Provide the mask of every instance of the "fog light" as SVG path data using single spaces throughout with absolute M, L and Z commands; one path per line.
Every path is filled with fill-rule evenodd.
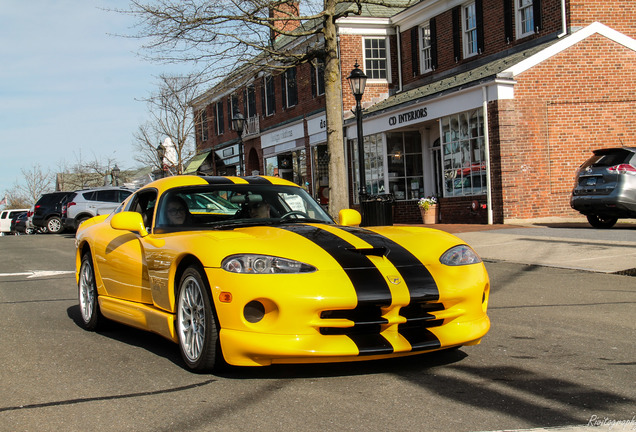
M 248 303 L 244 308 L 244 316 L 247 321 L 251 323 L 256 323 L 262 320 L 265 314 L 265 306 L 260 302 L 255 300 Z

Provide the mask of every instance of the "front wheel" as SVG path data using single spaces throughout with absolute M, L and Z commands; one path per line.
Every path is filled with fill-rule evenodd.
M 610 228 L 614 226 L 617 222 L 618 218 L 609 217 L 601 215 L 587 215 L 587 219 L 590 224 L 591 225 L 596 228 Z
M 81 323 L 84 328 L 88 330 L 97 330 L 102 324 L 104 320 L 99 307 L 95 278 L 92 260 L 90 253 L 85 253 L 82 258 L 79 277 L 78 288 L 79 305 L 82 319 Z
M 177 297 L 177 333 L 180 350 L 187 367 L 194 371 L 201 372 L 220 368 L 223 363 L 223 357 L 221 351 L 218 334 L 218 330 L 210 295 L 210 289 L 200 268 L 196 266 L 191 266 L 185 270 L 180 280 Z

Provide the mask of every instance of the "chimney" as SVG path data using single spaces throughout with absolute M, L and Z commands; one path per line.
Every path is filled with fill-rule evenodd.
M 269 12 L 269 17 L 274 19 L 273 26 L 277 29 L 284 32 L 290 32 L 299 27 L 300 21 L 296 19 L 291 19 L 289 18 L 299 17 L 299 0 L 282 0 L 277 2 L 273 2 Z M 275 41 L 280 35 L 280 33 L 273 29 L 270 32 L 271 41 Z

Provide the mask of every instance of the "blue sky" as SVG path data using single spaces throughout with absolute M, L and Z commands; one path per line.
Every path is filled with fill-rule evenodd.
M 35 165 L 56 172 L 63 161 L 73 164 L 80 158 L 85 161 L 114 158 L 123 170 L 141 165 L 133 158 L 133 134 L 147 119 L 147 105 L 140 100 L 157 88 L 157 77 L 162 73 L 186 71 L 187 66 L 170 66 L 149 63 L 138 56 L 142 41 L 117 37 L 109 34 L 134 34 L 134 20 L 128 16 L 103 10 L 102 8 L 126 8 L 127 0 L 0 0 L 0 197 L 17 182 L 22 182 L 21 169 L 29 170 Z

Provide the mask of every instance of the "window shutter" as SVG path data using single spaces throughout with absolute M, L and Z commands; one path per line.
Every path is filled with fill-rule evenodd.
M 316 69 L 310 61 L 310 72 L 311 84 L 312 98 L 315 98 L 317 95 L 317 84 L 316 75 L 317 71 Z
M 266 103 L 265 90 L 266 84 L 265 86 L 266 80 L 264 76 L 261 87 L 261 92 L 262 112 L 262 116 L 265 117 L 266 117 L 267 114 L 266 109 Z
M 541 0 L 533 0 L 533 16 L 535 32 L 539 32 L 542 28 L 541 4 Z
M 480 54 L 484 53 L 485 49 L 484 27 L 483 8 L 483 0 L 475 0 L 476 17 L 477 33 L 477 43 L 478 53 Z
M 419 27 L 416 26 L 411 29 L 411 54 L 412 72 L 413 76 L 419 75 L 419 61 L 418 57 L 419 39 Z
M 430 20 L 430 25 L 431 47 L 431 60 L 432 70 L 436 70 L 438 66 L 437 40 L 436 23 L 435 17 Z
M 504 18 L 505 40 L 506 43 L 511 43 L 513 40 L 513 0 L 503 0 L 504 12 Z
M 281 74 L 281 86 L 282 92 L 283 110 L 287 108 L 287 93 L 286 78 L 287 72 L 285 72 Z
M 459 62 L 461 59 L 461 7 L 460 6 L 453 8 L 452 13 L 453 40 L 453 45 L 455 62 Z

